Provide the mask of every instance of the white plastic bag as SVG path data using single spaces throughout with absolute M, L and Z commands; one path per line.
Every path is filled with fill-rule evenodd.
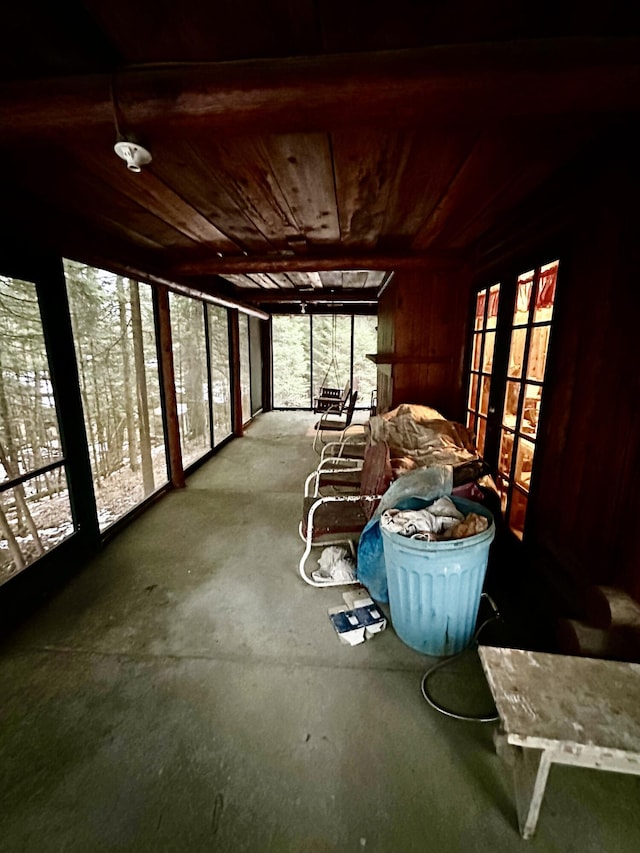
M 316 582 L 329 581 L 341 581 L 346 583 L 355 581 L 355 567 L 354 562 L 347 549 L 347 548 L 339 546 L 329 546 L 324 548 L 319 561 L 319 570 L 312 572 L 312 577 Z

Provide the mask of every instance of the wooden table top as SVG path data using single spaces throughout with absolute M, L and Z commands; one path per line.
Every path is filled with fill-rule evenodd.
M 543 653 L 504 648 L 480 646 L 479 654 L 509 743 L 538 748 L 575 748 L 579 750 L 594 747 L 622 753 L 640 753 L 640 664 Z

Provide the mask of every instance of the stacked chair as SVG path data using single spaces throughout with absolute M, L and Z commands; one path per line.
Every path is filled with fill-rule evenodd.
M 306 563 L 313 547 L 340 544 L 347 544 L 355 558 L 354 543 L 373 514 L 392 479 L 392 475 L 389 448 L 386 442 L 367 445 L 361 469 L 350 469 L 356 474 L 359 481 L 354 487 L 355 493 L 337 495 L 319 496 L 317 483 L 313 486 L 314 495 L 305 494 L 303 505 L 303 514 L 299 530 L 301 537 L 305 543 L 305 549 L 299 564 L 299 572 L 304 581 L 313 586 L 345 585 L 345 580 L 336 580 L 315 581 L 306 571 Z M 306 486 L 305 493 L 311 490 Z

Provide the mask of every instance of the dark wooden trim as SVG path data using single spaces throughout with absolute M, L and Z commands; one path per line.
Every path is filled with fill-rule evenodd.
M 123 128 L 150 129 L 156 124 L 197 123 L 212 130 L 238 131 L 311 130 L 382 121 L 386 126 L 449 121 L 458 124 L 462 121 L 518 115 L 542 115 L 609 112 L 640 107 L 640 41 L 636 38 L 607 38 L 583 37 L 435 46 L 420 49 L 211 63 L 160 64 L 120 69 L 114 84 Z M 0 125 L 4 132 L 37 133 L 61 129 L 72 131 L 93 126 L 113 126 L 113 109 L 110 96 L 110 74 L 41 80 L 13 81 L 0 87 Z
M 42 475 L 60 467 L 64 467 L 66 461 L 64 457 L 57 458 L 57 460 L 46 465 L 29 471 L 19 476 L 0 483 L 0 494 L 6 491 L 22 484 L 38 476 Z
M 230 350 L 231 372 L 232 412 L 232 424 L 233 434 L 239 437 L 244 434 L 243 422 L 240 359 L 239 311 L 232 308 L 229 313 Z
M 268 256 L 229 256 L 220 258 L 209 253 L 206 257 L 186 257 L 182 260 L 177 258 L 167 264 L 167 275 L 179 278 L 186 276 L 236 275 L 262 273 L 309 272 L 374 270 L 389 272 L 398 269 L 412 269 L 426 266 L 433 267 L 458 263 L 465 258 L 460 251 L 426 250 L 403 253 L 377 253 L 373 252 L 358 254 L 352 252 L 344 253 Z M 259 294 L 271 297 L 278 290 L 260 289 Z
M 167 451 L 169 462 L 170 480 L 172 485 L 177 488 L 185 487 L 185 476 L 182 458 L 175 384 L 175 378 L 169 303 L 169 292 L 166 287 L 157 286 L 158 330 L 160 343 L 161 365 L 161 372 L 166 420 L 166 429 Z
M 359 303 L 373 305 L 377 303 L 376 291 L 372 288 L 366 289 L 357 289 L 331 290 L 317 291 L 283 290 L 270 292 L 260 291 L 249 291 L 243 298 L 245 302 L 268 306 L 272 304 L 285 304 L 289 302 L 311 304 L 336 303 Z
M 69 487 L 69 495 L 74 521 L 82 546 L 89 549 L 98 547 L 101 535 L 99 528 L 88 443 L 85 426 L 74 340 L 68 301 L 66 283 L 62 260 L 52 256 L 42 267 L 42 271 L 36 276 L 36 281 L 44 334 L 49 360 L 51 381 L 53 388 Z
M 270 316 L 270 319 L 261 325 L 262 366 L 263 400 L 263 412 L 271 411 L 273 407 L 272 369 L 273 365 L 272 328 L 272 320 Z

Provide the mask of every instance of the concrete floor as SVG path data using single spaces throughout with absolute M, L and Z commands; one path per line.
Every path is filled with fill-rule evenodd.
M 535 839 L 526 843 L 518 837 L 510 775 L 493 752 L 493 724 L 462 723 L 437 714 L 422 700 L 419 681 L 430 660 L 405 647 L 390 629 L 358 648 L 340 646 L 326 615 L 327 607 L 341 602 L 341 588 L 315 590 L 296 576 L 301 547 L 297 532 L 303 477 L 315 460 L 308 431 L 313 421 L 310 415 L 273 413 L 260 417 L 246 432 L 190 477 L 187 489 L 169 494 L 123 532 L 52 600 L 4 641 L 0 655 L 0 851 L 209 851 L 295 853 L 362 851 L 373 853 L 472 853 L 476 851 L 637 852 L 640 848 L 640 778 L 573 768 L 553 767 Z M 462 706 L 484 702 L 476 657 L 471 655 L 453 674 L 441 676 L 442 698 Z

